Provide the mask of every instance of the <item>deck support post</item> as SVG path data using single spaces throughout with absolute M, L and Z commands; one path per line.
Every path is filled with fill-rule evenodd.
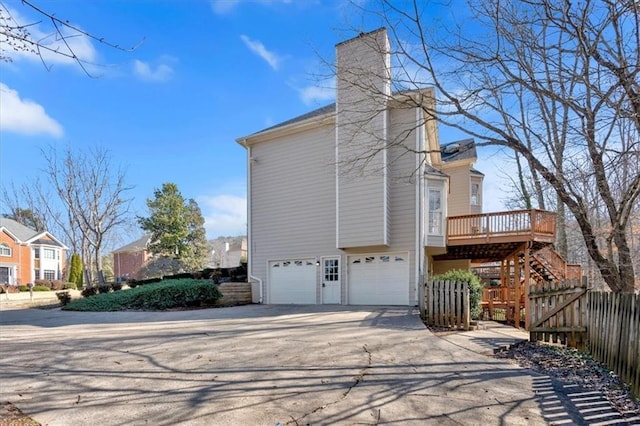
M 514 320 L 516 328 L 520 328 L 521 311 L 520 306 L 521 306 L 522 290 L 521 280 L 520 278 L 521 268 L 519 260 L 519 253 L 515 253 L 513 258 L 514 262 L 514 282 L 515 292 L 514 309 Z
M 531 244 L 530 242 L 526 244 L 524 251 L 524 294 L 525 316 L 525 329 L 528 330 L 530 329 L 530 321 L 531 317 L 529 293 L 530 293 L 530 252 Z

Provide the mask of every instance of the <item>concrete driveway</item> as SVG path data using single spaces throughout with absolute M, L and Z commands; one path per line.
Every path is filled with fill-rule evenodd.
M 546 424 L 533 390 L 531 374 L 514 365 L 479 354 L 434 336 L 421 323 L 414 308 L 371 308 L 311 306 L 253 306 L 173 312 L 82 313 L 32 309 L 1 310 L 0 315 L 0 400 L 11 402 L 43 425 L 123 425 L 142 424 L 165 425 L 183 424 L 196 425 L 358 424 L 519 425 Z

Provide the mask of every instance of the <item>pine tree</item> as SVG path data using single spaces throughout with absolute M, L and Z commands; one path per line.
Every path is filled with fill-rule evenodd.
M 197 203 L 193 199 L 185 200 L 175 183 L 164 183 L 161 189 L 154 190 L 154 199 L 147 199 L 147 204 L 149 211 L 149 217 L 138 217 L 138 222 L 143 230 L 152 235 L 149 247 L 152 253 L 179 260 L 185 270 L 192 271 L 202 269 L 207 263 L 207 246 L 204 219 Z
M 73 253 L 71 257 L 70 262 L 69 282 L 75 283 L 78 288 L 82 288 L 83 284 L 83 270 L 82 261 L 78 253 Z

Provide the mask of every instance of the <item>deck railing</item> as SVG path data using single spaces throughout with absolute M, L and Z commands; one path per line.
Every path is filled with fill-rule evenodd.
M 525 210 L 458 216 L 447 217 L 447 235 L 448 241 L 482 238 L 489 239 L 493 237 L 522 236 L 543 236 L 551 238 L 555 238 L 556 220 L 556 213 L 535 209 Z

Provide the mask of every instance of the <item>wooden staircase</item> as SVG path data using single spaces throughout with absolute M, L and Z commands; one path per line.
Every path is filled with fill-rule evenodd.
M 567 280 L 581 279 L 582 275 L 581 265 L 571 264 L 567 263 L 563 257 L 550 246 L 547 246 L 531 254 L 530 267 L 536 281 L 551 282 L 557 282 Z
M 529 285 L 520 275 L 514 276 L 515 267 L 508 268 L 509 273 L 501 277 L 501 268 L 493 264 L 479 267 L 474 269 L 484 283 L 482 299 L 483 315 L 487 319 L 514 321 L 518 324 L 523 317 L 519 314 L 526 308 L 526 296 Z M 549 245 L 529 254 L 529 277 L 536 283 L 535 287 L 553 285 L 570 280 L 580 280 L 582 276 L 581 266 L 567 263 L 564 258 Z M 524 254 L 511 259 L 520 264 L 518 270 L 523 271 L 525 267 Z M 496 281 L 501 283 L 497 286 L 487 285 Z

